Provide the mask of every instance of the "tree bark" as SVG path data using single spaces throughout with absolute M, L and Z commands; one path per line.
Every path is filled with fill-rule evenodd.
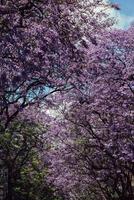
M 6 184 L 8 184 L 7 188 L 8 192 L 7 190 L 7 196 L 6 200 L 13 200 L 13 181 L 12 183 L 13 179 L 13 175 L 12 177 L 13 173 L 12 175 L 12 169 L 10 166 L 8 169 L 8 183 Z

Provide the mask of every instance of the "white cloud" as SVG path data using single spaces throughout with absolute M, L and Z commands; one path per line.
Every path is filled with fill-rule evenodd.
M 114 27 L 116 28 L 120 28 L 123 29 L 128 28 L 131 24 L 132 23 L 134 22 L 134 16 L 132 16 L 126 15 L 120 12 L 113 9 L 109 10 L 110 15 L 115 18 L 116 23 Z
M 115 18 L 116 23 L 114 27 L 119 29 L 123 29 L 128 28 L 131 24 L 132 23 L 134 22 L 134 14 L 133 16 L 131 15 L 132 16 L 126 15 L 124 14 L 119 11 L 118 11 L 114 9 L 108 9 L 107 11 L 111 16 Z M 104 0 L 105 3 L 107 3 L 110 1 L 108 0 Z
M 134 16 L 130 16 L 119 13 L 118 14 L 116 20 L 117 18 L 117 24 L 115 26 L 116 28 L 120 28 L 125 29 L 123 28 L 128 28 L 131 24 L 132 23 L 134 22 Z

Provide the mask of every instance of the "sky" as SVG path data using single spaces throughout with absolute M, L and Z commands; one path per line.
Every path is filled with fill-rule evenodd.
M 112 0 L 113 4 L 114 3 L 120 4 L 119 5 L 121 9 L 120 11 L 116 11 L 114 12 L 114 16 L 119 19 L 119 23 L 118 23 L 117 27 L 121 28 L 125 29 L 123 28 L 128 28 L 133 21 L 134 23 L 134 0 Z

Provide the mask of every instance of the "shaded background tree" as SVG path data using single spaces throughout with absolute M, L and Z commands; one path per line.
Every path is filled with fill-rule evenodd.
M 0 147 L 2 150 L 1 158 L 3 162 L 5 167 L 8 171 L 8 192 L 7 199 L 13 200 L 18 198 L 23 200 L 30 199 L 54 199 L 58 198 L 58 192 L 53 185 L 48 185 L 46 179 L 48 172 L 48 163 L 44 163 L 44 159 L 41 157 L 42 151 L 46 148 L 46 144 L 43 140 L 44 135 L 47 129 L 45 127 L 41 122 L 42 113 L 38 113 L 39 114 L 38 118 L 38 122 L 32 119 L 33 115 L 30 119 L 30 111 L 27 110 L 27 112 L 20 115 L 10 125 L 6 130 L 4 134 L 1 134 L 0 139 Z M 37 113 L 37 109 L 36 112 Z

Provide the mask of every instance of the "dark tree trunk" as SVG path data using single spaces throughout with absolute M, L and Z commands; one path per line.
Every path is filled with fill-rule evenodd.
M 12 172 L 12 168 L 9 167 L 8 170 L 8 181 L 7 185 L 8 183 L 7 190 L 7 196 L 6 200 L 13 200 L 13 178 L 12 174 L 13 176 Z

